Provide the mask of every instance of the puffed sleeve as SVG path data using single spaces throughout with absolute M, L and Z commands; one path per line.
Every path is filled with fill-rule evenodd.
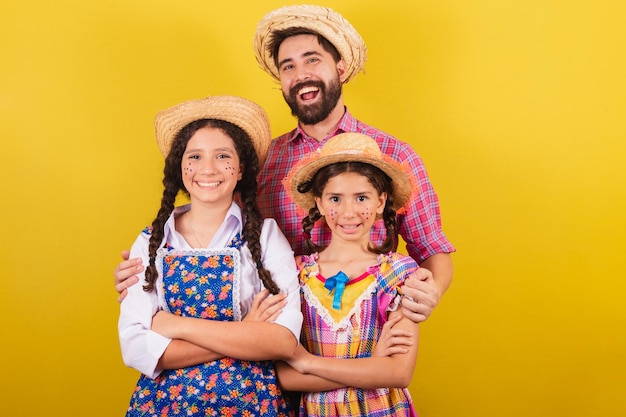
M 418 269 L 418 265 L 411 257 L 397 253 L 392 253 L 385 255 L 381 255 L 379 282 L 378 305 L 378 310 L 381 315 L 381 319 L 386 322 L 386 314 L 391 311 L 395 311 L 398 307 L 401 299 L 401 295 L 398 289 L 410 275 Z
M 263 250 L 262 258 L 263 264 L 271 273 L 274 280 L 282 292 L 288 294 L 287 300 L 287 304 L 274 323 L 287 327 L 292 332 L 297 340 L 299 340 L 303 317 L 301 310 L 300 292 L 298 280 L 298 274 L 292 249 L 284 235 L 281 231 L 274 219 L 265 219 L 261 235 L 261 243 Z
M 128 294 L 120 306 L 120 314 L 118 322 L 118 330 L 123 360 L 127 366 L 136 369 L 151 378 L 156 378 L 162 370 L 157 369 L 158 361 L 171 341 L 172 340 L 150 330 L 153 316 L 158 310 L 158 298 L 156 289 L 148 293 L 142 289 L 145 284 L 145 274 L 139 274 L 140 282 L 128 288 Z M 149 234 L 146 229 L 136 240 L 131 249 L 130 258 L 141 257 L 144 268 L 148 266 L 148 252 Z

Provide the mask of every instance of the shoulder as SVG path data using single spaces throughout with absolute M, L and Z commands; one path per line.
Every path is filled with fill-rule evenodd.
M 297 255 L 295 258 L 298 269 L 300 270 L 307 267 L 310 267 L 317 264 L 318 255 L 319 254 L 316 253 L 309 255 Z
M 299 278 L 301 285 L 305 285 L 309 280 L 309 279 L 318 275 L 319 273 L 319 268 L 317 262 L 317 253 L 309 255 L 299 255 L 295 257 L 295 260 Z
M 417 269 L 418 265 L 416 261 L 411 257 L 407 255 L 396 252 L 390 252 L 381 256 L 381 263 L 385 262 L 394 267 L 414 268 Z
M 291 251 L 291 247 L 282 231 L 274 218 L 264 218 L 260 238 L 265 251 L 269 250 L 273 251 L 284 250 L 287 248 Z
M 409 144 L 399 139 L 394 136 L 361 121 L 353 118 L 354 131 L 370 136 L 377 142 L 383 153 L 401 161 L 406 160 L 420 160 L 420 159 L 413 147 Z
M 282 147 L 283 146 L 291 140 L 297 129 L 295 129 L 291 131 L 283 134 L 273 139 L 270 144 L 270 150 L 271 150 Z
M 419 268 L 417 262 L 409 256 L 395 252 L 390 252 L 386 254 L 380 255 L 379 259 L 380 265 L 379 269 L 380 273 L 380 278 L 390 286 L 401 284 L 409 275 Z

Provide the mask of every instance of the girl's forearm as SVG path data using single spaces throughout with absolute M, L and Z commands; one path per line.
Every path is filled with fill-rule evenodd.
M 263 360 L 282 359 L 290 357 L 297 346 L 298 342 L 293 334 L 286 327 L 273 323 L 253 321 L 247 322 L 230 322 L 216 321 L 192 318 L 184 318 L 180 323 L 176 332 L 175 338 L 184 340 L 222 355 L 244 360 Z
M 375 357 L 352 359 L 329 358 L 314 356 L 308 363 L 305 371 L 310 374 L 333 381 L 342 385 L 365 389 L 388 388 L 407 388 L 412 378 L 415 362 L 401 358 L 403 354 L 392 357 Z
M 195 365 L 219 359 L 225 356 L 183 340 L 174 339 L 170 343 L 158 362 L 157 368 L 161 370 L 176 369 Z
M 394 327 L 411 333 L 413 343 L 406 346 L 408 352 L 395 354 L 388 356 L 375 356 L 364 358 L 334 358 L 312 355 L 301 348 L 296 351 L 297 355 L 290 362 L 295 369 L 306 374 L 311 374 L 348 386 L 365 389 L 388 388 L 406 388 L 410 383 L 412 378 L 417 356 L 419 336 L 419 325 L 406 318 L 402 318 Z M 390 316 L 390 320 L 400 314 L 397 310 Z
M 283 390 L 292 391 L 300 391 L 317 392 L 330 390 L 344 387 L 345 385 L 310 374 L 303 374 L 294 369 L 286 363 L 281 361 L 276 361 L 276 371 L 279 384 Z

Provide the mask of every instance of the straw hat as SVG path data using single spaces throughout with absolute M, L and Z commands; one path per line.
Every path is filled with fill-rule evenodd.
M 382 153 L 376 141 L 364 134 L 349 132 L 336 135 L 330 139 L 320 148 L 301 159 L 291 170 L 283 182 L 286 190 L 295 204 L 307 212 L 316 205 L 311 191 L 302 193 L 297 190 L 300 185 L 311 180 L 320 169 L 331 164 L 342 162 L 360 162 L 370 164 L 380 169 L 390 177 L 394 188 L 393 193 L 394 208 L 399 211 L 411 198 L 412 190 L 417 190 L 415 177 L 411 172 L 408 164 L 399 162 Z
M 277 80 L 279 80 L 279 72 L 267 46 L 271 40 L 274 32 L 292 28 L 305 28 L 324 37 L 336 48 L 346 64 L 346 83 L 364 69 L 367 51 L 364 41 L 352 25 L 339 14 L 330 8 L 314 5 L 298 5 L 283 7 L 267 13 L 258 24 L 254 39 L 254 48 L 257 61 L 262 68 Z
M 194 121 L 202 119 L 215 119 L 227 121 L 239 127 L 248 134 L 251 138 L 260 162 L 260 167 L 264 163 L 271 141 L 271 132 L 268 118 L 264 109 L 255 103 L 243 98 L 234 96 L 213 96 L 202 99 L 186 101 L 170 108 L 159 112 L 155 118 L 155 128 L 157 144 L 162 154 L 166 157 L 169 152 L 172 143 L 175 137 L 183 127 Z

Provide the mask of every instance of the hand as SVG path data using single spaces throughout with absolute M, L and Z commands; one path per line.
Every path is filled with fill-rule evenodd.
M 413 344 L 412 337 L 412 333 L 408 331 L 394 328 L 395 325 L 403 318 L 403 314 L 395 314 L 384 324 L 381 334 L 373 352 L 372 353 L 372 357 L 378 356 L 379 357 L 390 356 L 397 354 L 408 353 L 408 348 L 405 346 L 409 346 Z
M 412 321 L 417 323 L 425 321 L 431 314 L 434 309 L 438 304 L 441 296 L 439 289 L 435 283 L 432 273 L 428 269 L 420 268 L 408 277 L 399 291 L 403 294 L 402 300 L 403 314 Z
M 181 317 L 162 310 L 160 310 L 153 317 L 151 326 L 151 330 L 161 335 L 172 339 L 176 339 L 176 331 L 180 324 Z
M 243 319 L 242 321 L 259 321 L 274 322 L 287 304 L 287 294 L 278 294 L 270 296 L 270 293 L 266 288 L 255 295 L 251 308 Z
M 115 289 L 119 294 L 117 301 L 121 303 L 127 295 L 127 288 L 139 282 L 139 278 L 136 274 L 141 273 L 144 268 L 142 264 L 141 258 L 134 258 L 129 260 L 130 252 L 127 250 L 123 250 L 121 254 L 123 261 L 115 268 L 114 273 L 115 280 L 114 281 Z

